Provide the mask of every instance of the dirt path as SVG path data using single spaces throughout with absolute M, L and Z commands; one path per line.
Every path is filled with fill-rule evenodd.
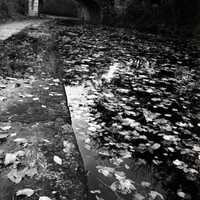
M 5 40 L 11 36 L 18 33 L 25 28 L 29 26 L 33 26 L 36 27 L 47 21 L 48 20 L 40 19 L 36 19 L 34 20 L 26 20 L 20 21 L 10 22 L 3 24 L 0 25 L 0 40 Z

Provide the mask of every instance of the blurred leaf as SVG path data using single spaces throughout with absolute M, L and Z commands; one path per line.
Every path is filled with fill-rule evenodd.
M 121 179 L 111 184 L 113 185 L 110 186 L 111 190 L 119 192 L 125 195 L 128 194 L 129 194 L 136 190 L 135 186 L 134 185 L 134 181 L 130 180 L 131 179 L 127 179 L 123 178 L 125 179 Z
M 24 195 L 25 196 L 30 197 L 34 194 L 34 190 L 27 188 L 25 189 L 23 189 L 16 192 L 16 196 L 19 196 Z
M 60 165 L 62 165 L 62 159 L 60 157 L 56 156 L 55 155 L 53 159 L 55 160 L 53 161 Z

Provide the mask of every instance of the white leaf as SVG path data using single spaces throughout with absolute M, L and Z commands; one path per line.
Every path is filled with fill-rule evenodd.
M 91 191 L 90 192 L 90 193 L 95 194 L 100 194 L 102 192 L 99 190 L 93 190 Z
M 8 134 L 0 134 L 0 141 L 4 141 L 10 136 Z
M 60 83 L 60 80 L 58 79 L 53 79 L 53 82 L 56 83 Z
M 165 135 L 164 134 L 163 139 L 169 141 L 174 142 L 178 140 L 179 140 L 176 136 L 172 135 Z
M 74 145 L 71 143 L 67 141 L 63 141 L 63 145 L 64 147 L 63 151 L 66 153 L 70 154 L 71 153 L 73 148 L 74 148 Z
M 120 180 L 124 180 L 126 178 L 126 174 L 122 171 L 116 171 L 115 174 L 116 179 L 120 181 Z
M 1 130 L 6 131 L 12 128 L 10 127 L 12 126 L 2 126 L 4 127 L 0 127 Z
M 30 189 L 26 188 L 28 189 L 24 189 L 17 191 L 16 196 L 19 196 L 24 195 L 28 197 L 30 197 L 34 194 L 34 190 Z
M 40 200 L 52 200 L 50 198 L 46 196 L 43 196 L 38 199 Z
M 28 142 L 27 139 L 23 138 L 17 138 L 13 141 L 19 144 L 24 144 Z
M 147 188 L 151 186 L 151 183 L 149 182 L 144 181 L 142 182 L 141 183 L 142 187 L 147 187 Z
M 130 169 L 129 165 L 125 164 L 125 168 L 127 169 Z
M 88 139 L 85 139 L 85 143 L 88 144 L 90 144 L 91 141 L 90 138 L 86 138 Z
M 186 197 L 186 194 L 184 192 L 180 191 L 178 191 L 177 194 L 179 197 L 184 198 Z
M 200 152 L 200 146 L 194 145 L 193 148 L 194 151 L 199 152 Z
M 99 197 L 96 195 L 95 198 L 96 196 L 96 200 L 105 200 L 103 198 Z
M 114 172 L 115 170 L 113 168 L 101 166 L 97 166 L 96 168 L 97 168 L 99 173 L 103 174 L 105 176 L 111 176 Z
M 17 133 L 13 133 L 9 136 L 14 137 L 18 134 Z
M 5 156 L 4 164 L 7 166 L 7 165 L 12 164 L 16 161 L 17 157 L 18 156 L 14 153 L 7 153 Z
M 174 162 L 173 160 L 173 164 L 177 166 L 180 166 L 184 164 L 185 163 L 179 160 L 177 158 Z
M 129 126 L 133 128 L 140 126 L 140 123 L 135 121 L 135 120 L 128 118 L 126 118 L 122 120 L 122 125 L 127 126 Z
M 125 179 L 120 179 L 120 180 L 115 182 L 110 186 L 111 190 L 120 192 L 121 193 L 127 195 L 125 194 L 129 194 L 136 190 L 135 186 L 134 185 L 134 181 L 130 180 L 131 179 L 127 179 L 123 178 Z
M 151 148 L 154 150 L 156 150 L 160 148 L 161 146 L 159 143 L 155 143 L 154 146 L 153 144 Z
M 39 101 L 39 99 L 40 98 L 37 97 L 33 98 L 33 101 Z
M 155 191 L 151 191 L 149 194 L 152 199 L 152 200 L 156 200 L 157 197 L 160 197 L 160 199 L 164 200 L 164 197 L 159 193 Z
M 62 159 L 60 157 L 56 156 L 54 156 L 54 162 L 55 162 L 60 165 L 62 165 Z

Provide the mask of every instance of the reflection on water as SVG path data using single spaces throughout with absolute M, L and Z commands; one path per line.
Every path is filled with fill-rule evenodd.
M 116 62 L 112 65 L 111 65 L 107 73 L 106 73 L 102 75 L 102 79 L 104 79 L 108 82 L 110 82 L 114 76 L 114 74 L 120 66 L 122 64 L 118 62 Z
M 120 156 L 116 156 L 112 151 L 112 144 L 111 144 L 108 152 L 108 145 L 100 144 L 93 140 L 93 136 L 97 132 L 95 131 L 106 128 L 96 121 L 96 116 L 99 115 L 92 112 L 92 107 L 95 103 L 95 99 L 100 95 L 97 91 L 98 86 L 105 82 L 109 83 L 112 79 L 115 73 L 122 66 L 118 61 L 111 66 L 107 73 L 103 74 L 99 80 L 89 80 L 84 82 L 80 85 L 69 85 L 65 87 L 72 118 L 72 123 L 80 151 L 81 152 L 88 178 L 88 185 L 90 192 L 89 199 L 93 200 L 102 198 L 106 200 L 125 199 L 133 199 L 134 195 L 141 199 L 152 190 L 162 192 L 161 185 L 157 182 L 153 176 L 153 168 L 146 164 L 145 160 L 140 159 L 138 160 L 133 160 L 130 152 L 126 151 L 122 152 Z M 118 182 L 124 184 L 128 184 L 126 190 L 128 187 L 127 194 L 119 194 L 111 189 L 112 186 L 117 186 Z M 135 190 L 133 187 L 136 187 L 137 193 Z M 103 136 L 99 135 L 99 139 Z M 135 184 L 132 188 L 131 184 Z

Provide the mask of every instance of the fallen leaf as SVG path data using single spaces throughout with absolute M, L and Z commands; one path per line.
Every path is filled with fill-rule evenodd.
M 96 200 L 105 200 L 103 198 L 99 197 L 96 195 L 95 198 L 96 196 Z
M 159 193 L 155 191 L 151 191 L 149 194 L 150 198 L 152 198 L 152 200 L 156 200 L 157 196 L 158 197 L 163 200 L 164 200 L 163 194 L 162 196 L 160 193 Z
M 179 160 L 177 158 L 174 162 L 173 160 L 173 164 L 177 166 L 180 166 L 184 164 L 185 163 Z
M 134 200 L 144 200 L 146 198 L 144 196 L 139 193 L 136 193 L 134 196 Z
M 38 199 L 40 200 L 52 200 L 50 198 L 46 196 L 43 196 Z
M 0 101 L 2 101 L 6 100 L 6 97 L 0 97 Z
M 12 126 L 2 126 L 4 127 L 0 127 L 1 130 L 6 131 L 12 128 L 10 127 Z
M 7 166 L 7 165 L 12 164 L 16 161 L 17 157 L 18 156 L 14 153 L 7 153 L 5 156 L 4 164 Z
M 21 195 L 25 196 L 30 197 L 34 194 L 34 190 L 27 188 L 25 189 L 24 189 L 17 191 L 16 196 L 21 196 Z
M 154 150 L 157 150 L 158 149 L 162 146 L 161 145 L 157 143 L 154 144 L 154 146 L 153 144 L 151 148 Z
M 193 151 L 200 152 L 200 146 L 194 145 L 193 147 Z
M 110 176 L 112 176 L 115 170 L 113 169 L 115 168 L 100 166 L 95 167 L 99 170 L 97 171 L 107 177 Z
M 74 148 L 74 144 L 71 143 L 67 141 L 63 141 L 63 145 L 64 147 L 63 151 L 66 153 L 70 154 L 71 153 L 73 148 Z
M 186 197 L 186 194 L 184 192 L 180 191 L 178 191 L 177 194 L 179 197 L 184 198 Z
M 151 186 L 151 183 L 149 182 L 144 181 L 142 182 L 141 183 L 142 187 L 147 187 L 147 188 Z
M 91 190 L 90 193 L 95 194 L 100 194 L 102 192 L 99 190 Z
M 0 134 L 0 141 L 2 142 L 6 141 L 9 136 L 9 134 Z
M 25 138 L 17 138 L 13 141 L 19 144 L 24 144 L 28 143 L 28 140 Z
M 30 168 L 32 169 L 28 169 L 26 172 L 26 175 L 32 178 L 33 176 L 37 174 L 38 170 L 37 172 L 37 168 Z
M 19 171 L 16 169 L 12 169 L 7 176 L 11 181 L 17 184 L 21 182 L 21 180 L 25 177 L 27 168 L 24 169 L 20 171 Z
M 127 195 L 125 194 L 129 194 L 136 190 L 135 186 L 134 185 L 134 181 L 130 180 L 131 179 L 127 179 L 123 178 L 125 179 L 121 179 L 113 183 L 110 187 L 112 191 L 117 191 L 121 193 Z
M 39 99 L 40 98 L 37 97 L 33 98 L 33 101 L 39 101 Z
M 13 133 L 9 136 L 14 137 L 18 134 L 17 133 Z
M 62 159 L 60 157 L 56 156 L 54 156 L 54 162 L 55 162 L 60 165 L 62 165 Z

